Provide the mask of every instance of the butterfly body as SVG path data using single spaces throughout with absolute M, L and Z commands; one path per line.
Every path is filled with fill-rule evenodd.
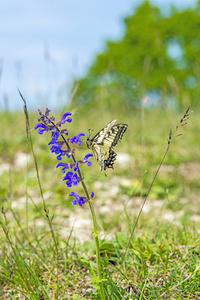
M 108 168 L 113 168 L 114 162 L 116 159 L 117 154 L 115 152 L 113 148 L 117 145 L 119 141 L 121 141 L 122 137 L 126 130 L 128 126 L 127 124 L 122 124 L 122 123 L 114 125 L 115 121 L 117 120 L 114 120 L 109 123 L 92 138 L 93 139 L 88 138 L 86 142 L 88 148 L 91 149 L 97 161 L 99 161 L 101 171 L 105 170 Z

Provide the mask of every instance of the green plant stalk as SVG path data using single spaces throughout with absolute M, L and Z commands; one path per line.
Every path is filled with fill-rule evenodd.
M 170 129 L 168 138 L 167 139 L 168 144 L 166 150 L 160 163 L 155 174 L 151 183 L 148 190 L 143 202 L 136 220 L 130 236 L 126 250 L 124 255 L 124 259 L 125 259 L 129 246 L 137 225 L 144 206 L 150 193 L 150 192 L 155 181 L 162 165 L 173 141 L 176 137 L 183 135 L 183 133 L 178 134 L 178 132 L 179 128 L 186 125 L 187 123 L 186 121 L 188 120 L 190 113 L 189 114 L 190 107 L 189 105 L 185 112 L 178 125 L 177 125 L 174 133 L 173 134 L 171 129 Z
M 83 179 L 81 181 L 81 183 L 83 188 L 90 207 L 91 213 L 92 214 L 93 226 L 94 231 L 93 234 L 95 239 L 96 249 L 96 256 L 97 268 L 99 284 L 101 295 L 101 299 L 104 300 L 105 300 L 105 296 L 102 279 L 102 272 L 101 268 L 100 251 L 99 240 L 98 236 L 99 234 L 97 231 L 97 224 L 96 217 L 93 205 L 88 191 L 85 183 Z M 82 177 L 80 169 L 78 169 L 78 173 L 80 178 L 83 178 Z M 72 158 L 75 163 L 76 161 L 74 154 L 72 154 Z
M 101 299 L 105 300 L 105 295 L 103 286 L 102 277 L 102 273 L 101 275 L 102 270 L 101 269 L 100 252 L 99 240 L 98 237 L 99 233 L 97 231 L 97 225 L 95 213 L 93 205 L 91 199 L 88 202 L 89 204 L 92 216 L 93 222 L 94 233 L 93 234 L 95 239 L 96 249 L 96 254 L 97 268 L 98 274 L 99 284 L 101 295 Z

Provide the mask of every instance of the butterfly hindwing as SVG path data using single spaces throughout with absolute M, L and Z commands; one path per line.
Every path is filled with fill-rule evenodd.
M 104 144 L 108 143 L 111 147 L 115 147 L 118 143 L 120 141 L 121 141 L 123 135 L 126 130 L 128 125 L 126 124 L 121 124 L 123 123 L 112 126 L 110 130 L 107 132 L 105 142 L 104 140 Z
M 115 125 L 113 124 L 117 121 L 115 120 L 114 120 L 109 123 L 101 130 L 91 139 L 87 138 L 87 146 L 92 150 L 95 157 L 98 162 L 99 160 L 100 168 L 101 170 L 105 170 L 108 168 L 113 168 L 113 165 L 117 155 L 114 151 L 113 148 L 117 145 L 119 141 L 121 141 L 122 137 L 126 130 L 128 126 L 127 124 L 119 124 Z

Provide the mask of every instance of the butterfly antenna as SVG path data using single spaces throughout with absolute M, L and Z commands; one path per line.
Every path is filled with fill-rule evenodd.
M 90 138 L 93 131 L 92 129 L 87 130 L 89 131 L 89 135 L 88 138 Z

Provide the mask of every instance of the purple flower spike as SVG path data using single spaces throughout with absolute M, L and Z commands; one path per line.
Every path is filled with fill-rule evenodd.
M 78 184 L 79 180 L 79 178 L 77 174 L 72 172 L 73 171 L 69 171 L 69 173 L 68 171 L 64 177 L 63 176 L 63 181 L 66 180 L 66 184 L 69 188 L 70 187 L 73 185 L 77 186 L 76 185 Z
M 81 206 L 86 202 L 86 198 L 84 197 L 79 196 L 78 194 L 74 192 L 70 192 L 69 196 L 73 196 L 76 198 L 72 200 L 72 204 L 74 205 L 79 204 Z
M 43 134 L 44 131 L 48 131 L 48 127 L 46 126 L 42 123 L 39 123 L 35 125 L 34 129 L 36 129 L 40 128 L 38 131 L 39 134 Z
M 83 132 L 79 132 L 78 134 L 73 137 L 69 136 L 69 132 L 67 128 L 63 128 L 61 126 L 67 122 L 72 122 L 72 113 L 68 112 L 65 112 L 60 120 L 56 124 L 54 116 L 49 116 L 50 110 L 47 108 L 44 114 L 41 110 L 38 110 L 39 114 L 38 121 L 34 128 L 39 131 L 37 132 L 42 135 L 45 130 L 51 133 L 51 139 L 48 144 L 50 147 L 50 152 L 55 153 L 57 160 L 61 160 L 63 158 L 72 158 L 71 162 L 65 163 L 60 161 L 56 164 L 56 168 L 61 167 L 61 171 L 63 174 L 62 182 L 64 180 L 68 188 L 69 187 L 76 186 L 82 180 L 81 175 L 82 177 L 79 167 L 81 163 L 85 163 L 89 166 L 91 166 L 92 162 L 87 160 L 94 154 L 89 153 L 85 155 L 84 159 L 80 160 L 76 160 L 74 154 L 76 150 L 71 147 L 70 143 L 74 143 L 80 146 L 83 142 L 82 140 L 85 135 Z M 69 196 L 72 196 L 72 204 L 82 206 L 85 202 L 94 197 L 94 192 L 92 191 L 90 196 L 86 197 L 79 196 L 76 192 L 70 192 Z M 62 129 L 59 129 L 60 126 Z
M 70 123 L 72 120 L 73 119 L 67 116 L 71 115 L 73 114 L 69 112 L 65 112 L 62 117 L 61 119 L 61 123 L 64 124 L 66 121 Z

